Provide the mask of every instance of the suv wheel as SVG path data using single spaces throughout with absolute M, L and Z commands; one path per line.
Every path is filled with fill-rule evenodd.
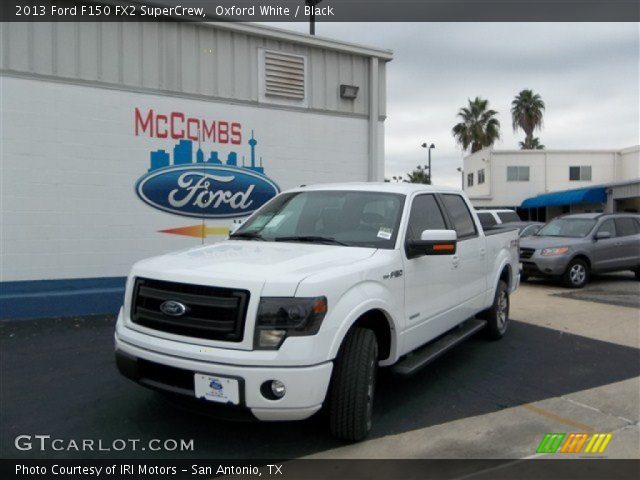
M 509 313 L 510 303 L 507 283 L 501 280 L 498 284 L 493 304 L 488 310 L 484 311 L 480 317 L 487 320 L 486 335 L 489 339 L 496 340 L 501 339 L 506 332 L 509 321 Z
M 364 439 L 371 429 L 378 356 L 378 347 L 375 335 L 372 330 L 361 328 L 355 328 L 349 333 L 342 346 L 335 362 L 329 397 L 330 410 L 329 415 L 331 433 L 342 440 L 357 441 Z
M 562 277 L 562 281 L 565 286 L 572 288 L 582 288 L 589 281 L 589 268 L 586 262 L 580 258 L 571 260 Z

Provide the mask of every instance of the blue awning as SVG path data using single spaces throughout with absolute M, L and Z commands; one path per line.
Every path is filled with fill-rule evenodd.
M 534 208 L 552 206 L 558 206 L 593 203 L 605 203 L 607 199 L 606 191 L 606 187 L 594 187 L 590 188 L 585 188 L 548 193 L 526 199 L 521 203 L 521 208 Z

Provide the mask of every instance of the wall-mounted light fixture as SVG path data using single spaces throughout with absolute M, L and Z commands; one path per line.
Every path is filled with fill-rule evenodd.
M 349 85 L 341 84 L 340 87 L 340 97 L 344 99 L 348 99 L 353 100 L 357 98 L 358 90 L 359 92 L 359 87 L 354 85 Z

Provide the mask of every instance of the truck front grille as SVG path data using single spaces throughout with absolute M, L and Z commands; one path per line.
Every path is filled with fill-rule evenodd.
M 131 314 L 131 322 L 145 327 L 174 334 L 206 339 L 236 342 L 242 341 L 247 307 L 250 295 L 249 291 L 171 282 L 142 278 L 137 278 L 134 287 Z M 184 314 L 177 316 L 166 315 L 159 306 L 170 300 L 180 303 L 186 307 Z
M 520 248 L 520 258 L 523 259 L 528 259 L 532 257 L 535 251 L 535 249 L 529 248 Z

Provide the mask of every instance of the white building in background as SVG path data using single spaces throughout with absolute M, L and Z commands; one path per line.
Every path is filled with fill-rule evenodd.
M 517 209 L 521 217 L 544 220 L 563 213 L 591 211 L 640 211 L 640 145 L 619 150 L 503 150 L 483 149 L 464 158 L 463 174 L 463 187 L 476 208 L 506 208 Z

